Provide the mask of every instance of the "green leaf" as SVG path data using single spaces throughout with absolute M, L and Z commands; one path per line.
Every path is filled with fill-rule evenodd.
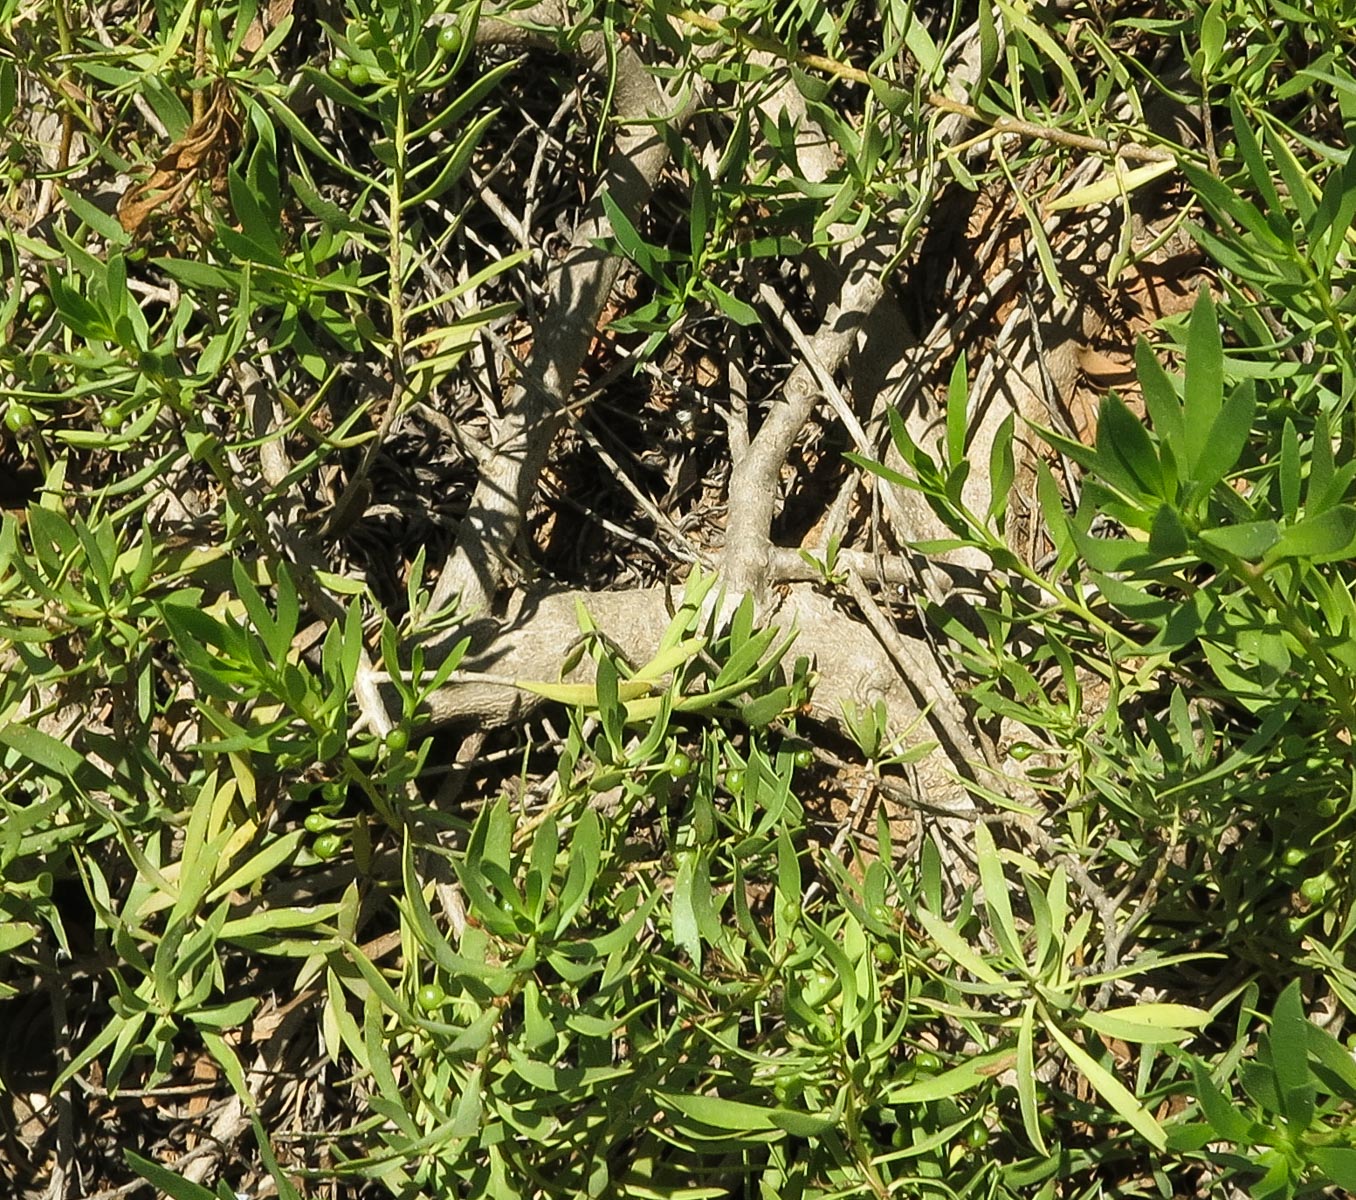
M 1184 437 L 1184 423 L 1181 403 L 1169 377 L 1148 342 L 1141 337 L 1137 342 L 1135 353 L 1138 377 L 1149 418 L 1161 442 L 1170 448 L 1177 459 L 1186 462 L 1186 451 Z
M 1168 504 L 1162 504 L 1156 512 L 1151 525 L 1148 545 L 1151 551 L 1157 556 L 1165 559 L 1176 558 L 1186 553 L 1189 543 L 1186 529 L 1177 510 Z
M 1314 1147 L 1306 1152 L 1309 1161 L 1326 1175 L 1329 1182 L 1351 1194 L 1356 1194 L 1356 1149 L 1340 1146 Z
M 1001 528 L 1009 504 L 1011 488 L 1015 477 L 1015 460 L 1012 446 L 1016 414 L 1009 413 L 995 434 L 991 448 L 989 464 L 990 498 L 988 508 L 987 519 Z
M 1040 1129 L 1035 1067 L 1034 1034 L 1035 1000 L 1031 1000 L 1024 1005 L 1018 1031 L 1016 1074 L 1020 1109 L 1027 1138 L 1039 1154 L 1048 1155 L 1049 1150 Z
M 1105 480 L 1129 496 L 1151 496 L 1170 501 L 1175 497 L 1164 494 L 1163 478 L 1158 457 L 1152 441 L 1142 423 L 1113 392 L 1103 398 L 1100 408 L 1096 445 L 1097 455 L 1095 466 Z
M 1055 1023 L 1047 1022 L 1046 1027 L 1076 1068 L 1083 1074 L 1096 1091 L 1109 1106 L 1156 1149 L 1163 1150 L 1167 1144 L 1163 1128 L 1123 1084 Z
M 1352 228 L 1356 212 L 1356 158 L 1348 150 L 1346 164 L 1333 167 L 1325 184 L 1320 202 L 1306 230 L 1315 263 L 1325 281 L 1330 276 Z
M 1263 520 L 1201 531 L 1198 537 L 1206 545 L 1247 561 L 1259 561 L 1278 543 L 1281 533 L 1275 521 Z
M 955 1096 L 983 1084 L 1014 1065 L 1014 1057 L 1010 1047 L 999 1051 L 977 1056 L 947 1070 L 902 1086 L 888 1088 L 885 1097 L 891 1104 L 928 1102 Z
M 1020 934 L 1015 923 L 1008 895 L 1008 884 L 997 849 L 987 823 L 980 821 L 975 830 L 976 857 L 984 892 L 984 903 L 989 915 L 990 927 L 1004 953 L 1013 965 L 1024 965 Z
M 85 756 L 68 744 L 36 728 L 20 724 L 11 723 L 0 726 L 0 742 L 35 764 L 55 775 L 71 777 L 85 764 Z
M 965 353 L 961 352 L 958 356 L 949 379 L 946 404 L 946 465 L 953 470 L 964 462 L 968 425 L 968 390 L 967 361 Z
M 403 201 L 402 208 L 413 209 L 436 198 L 453 185 L 465 174 L 484 135 L 499 114 L 500 109 L 492 109 L 479 117 L 462 133 L 453 152 L 440 155 L 441 164 L 439 172 L 433 181 Z
M 623 211 L 609 192 L 605 190 L 601 196 L 602 205 L 612 228 L 613 235 L 621 249 L 647 276 L 657 283 L 668 284 L 668 277 L 661 269 L 654 248 L 644 241 L 627 214 Z
M 1186 450 L 1182 465 L 1187 477 L 1197 479 L 1198 465 L 1210 450 L 1210 438 L 1223 402 L 1223 348 L 1215 307 L 1207 291 L 1203 289 L 1191 313 L 1188 329 L 1185 371 L 1183 423 L 1183 444 Z
M 1279 473 L 1279 488 L 1282 512 L 1287 523 L 1293 524 L 1299 510 L 1301 475 L 1299 442 L 1295 425 L 1291 417 L 1286 417 L 1282 433 Z
M 216 1200 L 214 1194 L 204 1187 L 186 1179 L 155 1162 L 145 1158 L 128 1149 L 124 1149 L 123 1154 L 126 1162 L 140 1175 L 163 1193 L 175 1200 Z
M 596 812 L 591 808 L 587 808 L 571 830 L 569 863 L 557 905 L 555 919 L 555 933 L 558 938 L 568 927 L 582 907 L 587 903 L 601 864 L 602 842 L 601 827 Z
M 707 279 L 702 282 L 702 290 L 705 295 L 714 301 L 718 309 L 737 324 L 746 327 L 760 326 L 763 319 L 755 308 Z
M 989 984 L 1002 985 L 1004 981 L 1001 975 L 992 967 L 943 919 L 924 909 L 920 909 L 917 914 L 918 920 L 943 952 L 978 979 Z
M 1087 1012 L 1079 1018 L 1082 1024 L 1105 1036 L 1129 1042 L 1151 1043 L 1176 1042 L 1189 1035 L 1191 1030 L 1201 1028 L 1210 1018 L 1210 1014 L 1202 1009 L 1174 1003 L 1145 1003 L 1097 1012 Z
M 1271 1065 L 1275 1075 L 1283 1115 L 1296 1133 L 1309 1127 L 1314 1113 L 1315 1087 L 1308 1060 L 1307 1020 L 1303 1011 L 1299 980 L 1295 979 L 1285 988 L 1276 1002 L 1268 1035 Z
M 837 1127 L 840 1119 L 838 1114 L 815 1115 L 782 1108 L 769 1108 L 713 1096 L 655 1092 L 652 1099 L 665 1107 L 673 1109 L 705 1126 L 730 1133 L 747 1132 L 785 1131 L 799 1137 L 817 1136 Z
M 697 913 L 697 901 L 692 893 L 698 885 L 698 854 L 694 851 L 685 851 L 680 859 L 678 871 L 674 880 L 671 907 L 672 938 L 675 945 L 685 951 L 696 967 L 700 969 L 702 958 L 702 944 Z
M 1187 473 L 1203 493 L 1225 478 L 1238 462 L 1249 440 L 1256 407 L 1254 382 L 1249 380 L 1235 390 L 1216 417 L 1209 430 L 1205 446 L 1197 458 L 1194 471 Z
M 1356 507 L 1344 504 L 1311 516 L 1307 516 L 1281 532 L 1279 538 L 1266 553 L 1266 562 L 1271 563 L 1287 558 L 1300 559 L 1315 563 L 1325 563 L 1350 559 L 1356 549 Z

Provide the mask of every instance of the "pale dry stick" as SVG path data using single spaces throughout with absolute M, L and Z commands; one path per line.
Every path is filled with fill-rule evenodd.
M 509 439 L 484 466 L 452 551 L 434 590 L 432 606 L 436 611 L 458 596 L 464 612 L 486 611 L 497 591 L 560 419 L 558 407 L 567 403 L 622 260 L 601 246 L 613 233 L 602 198 L 606 193 L 620 210 L 635 218 L 649 196 L 669 155 L 660 126 L 680 126 L 694 105 L 680 107 L 667 97 L 631 45 L 616 51 L 615 109 L 620 123 L 615 144 L 589 209 L 575 232 L 572 249 L 549 277 L 550 306 L 536 334 L 526 373 L 541 380 L 542 388 L 521 382 L 509 398 L 504 419 Z M 603 68 L 608 57 L 599 39 L 588 39 L 596 67 Z
M 900 588 L 916 583 L 916 573 L 907 561 L 896 556 L 883 557 L 871 552 L 848 549 L 838 549 L 836 558 L 835 570 L 851 569 L 866 580 Z M 809 581 L 822 579 L 827 569 L 824 551 L 804 550 L 773 546 L 769 558 L 769 574 L 775 582 Z M 807 562 L 804 555 L 809 555 L 814 563 Z
M 530 249 L 530 241 L 526 226 L 511 211 L 487 182 L 483 181 L 470 172 L 471 183 L 479 199 L 522 249 Z
M 873 446 L 861 424 L 824 363 L 819 359 L 815 348 L 800 328 L 795 319 L 772 289 L 764 287 L 760 293 L 763 299 L 776 314 L 805 362 L 809 364 L 825 397 L 853 439 L 859 453 L 868 458 L 874 457 Z M 889 511 L 892 523 L 898 529 L 904 527 L 907 521 L 898 491 L 891 487 L 873 489 L 873 504 L 882 503 Z M 939 604 L 944 597 L 935 594 L 930 574 L 923 576 L 910 561 L 895 559 L 894 563 L 918 591 L 927 591 Z M 926 672 L 944 691 L 949 690 L 937 647 L 932 644 L 934 661 Z M 883 556 L 875 555 L 873 568 L 862 573 L 883 580 Z M 769 564 L 776 553 L 776 548 L 770 553 Z M 921 686 L 921 680 L 914 680 L 915 684 Z
M 576 88 L 566 94 L 543 129 L 544 136 L 539 139 L 524 187 L 524 211 L 522 221 L 525 228 L 531 229 L 535 221 L 538 205 L 538 184 L 541 172 L 546 160 L 546 148 L 554 138 L 553 130 L 579 105 L 580 93 Z M 556 145 L 562 145 L 557 139 Z
M 744 369 L 743 338 L 737 328 L 733 333 L 734 353 L 728 361 L 727 376 L 729 388 L 728 407 L 722 412 L 727 430 L 727 439 L 733 464 L 739 463 L 748 452 L 750 441 L 748 418 L 749 378 Z
M 410 413 L 425 420 L 468 458 L 478 464 L 486 462 L 493 453 L 491 448 L 469 433 L 459 424 L 448 418 L 444 413 L 425 402 L 420 401 L 411 406 Z
M 974 773 L 976 762 L 983 762 L 998 774 L 995 754 L 982 737 L 973 736 L 967 727 L 964 707 L 937 665 L 922 658 L 900 636 L 898 631 L 881 610 L 860 576 L 849 568 L 844 574 L 844 586 L 908 686 L 916 692 L 925 705 L 929 720 L 950 744 L 953 766 L 959 771 Z
M 660 511 L 641 490 L 596 437 L 573 412 L 567 412 L 567 419 L 575 430 L 606 465 L 613 477 L 627 492 L 658 529 L 667 535 L 670 551 L 681 561 L 691 563 L 705 563 L 704 556 L 690 546 L 682 532 L 667 515 Z M 628 532 L 621 535 L 631 540 L 637 540 L 637 536 Z M 612 523 L 603 520 L 605 527 L 612 528 Z M 657 550 L 653 543 L 647 543 Z
M 780 474 L 791 449 L 821 397 L 813 370 L 804 358 L 796 363 L 743 458 L 732 468 L 729 485 L 730 509 L 722 571 L 733 599 L 749 594 L 762 601 L 767 600 L 767 573 L 771 550 L 770 531 L 777 506 Z M 842 363 L 859 335 L 862 318 L 880 301 L 885 289 L 879 273 L 889 255 L 894 232 L 888 221 L 882 221 L 845 256 L 843 282 L 820 327 L 810 340 L 815 359 L 831 374 Z

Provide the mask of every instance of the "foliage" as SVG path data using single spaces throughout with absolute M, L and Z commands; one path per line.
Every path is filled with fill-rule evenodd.
M 719 155 L 669 134 L 684 198 L 679 232 L 601 201 L 646 293 L 613 327 L 640 360 L 662 361 L 693 322 L 759 335 L 758 270 L 790 259 L 818 264 L 855 235 L 887 228 L 892 269 L 914 258 L 945 189 L 1010 189 L 1058 295 L 1033 177 L 1062 181 L 1078 138 L 1141 141 L 1139 82 L 1205 102 L 1204 148 L 1171 147 L 1218 282 L 1135 352 L 1143 420 L 1125 396 L 1103 398 L 1092 445 L 1047 428 L 1035 485 L 1048 556 L 1023 553 L 1010 505 L 1025 428 L 1011 417 L 978 465 L 967 356 L 957 356 L 935 445 L 922 443 L 892 410 L 879 453 L 848 458 L 927 503 L 950 535 L 909 549 L 981 552 L 993 568 L 968 611 L 924 605 L 972 706 L 1027 766 L 972 784 L 985 815 L 958 841 L 939 826 L 907 838 L 882 807 L 868 835 L 824 836 L 825 800 L 848 749 L 802 720 L 817 670 L 743 604 L 721 622 L 717 577 L 693 569 L 651 661 L 628 663 L 585 611 L 558 680 L 518 681 L 565 712 L 565 734 L 521 733 L 522 774 L 448 809 L 436 801 L 449 747 L 423 720 L 427 698 L 461 668 L 466 642 L 434 661 L 417 641 L 464 615 L 431 611 L 422 551 L 385 579 L 347 541 L 396 425 L 457 386 L 550 265 L 527 244 L 505 250 L 484 233 L 486 175 L 514 152 L 505 112 L 554 67 L 477 47 L 478 5 L 347 1 L 340 24 L 266 26 L 258 5 L 155 5 L 140 25 L 92 30 L 0 2 L 0 113 L 7 141 L 3 385 L 6 455 L 40 481 L 0 522 L 0 1003 L 58 994 L 68 1019 L 48 1093 L 97 1076 L 102 1093 L 156 1088 L 208 1060 L 252 1122 L 259 1162 L 286 1197 L 333 1179 L 376 1181 L 397 1196 L 1021 1196 L 1168 1195 L 1239 1182 L 1261 1197 L 1355 1188 L 1351 1056 L 1304 1004 L 1356 1013 L 1352 936 L 1356 333 L 1353 25 L 1342 5 L 1200 5 L 1068 19 L 1026 6 L 741 7 L 719 16 L 658 5 L 596 5 L 550 36 L 563 57 L 588 39 L 646 43 L 673 91 L 700 95 Z M 294 997 L 320 1032 L 314 1075 L 343 1100 L 309 1142 L 284 1129 L 253 1050 L 278 996 Z M 919 756 L 882 703 L 844 714 L 866 781 L 888 796 Z M 759 106 L 789 85 L 833 144 L 826 175 L 808 179 L 796 130 Z M 953 106 L 1040 136 L 946 144 L 937 118 Z M 211 1192 L 128 1145 L 128 1167 L 179 1200 L 232 1194 L 226 1171 Z M 964 102 L 940 96 L 952 58 L 973 42 L 980 66 Z M 1155 78 L 1139 65 L 1177 45 L 1190 78 Z M 967 507 L 964 484 L 980 468 L 995 485 L 987 512 Z M 610 98 L 585 89 L 582 106 L 601 140 Z M 115 212 L 91 184 L 135 174 Z M 836 539 L 821 565 L 825 588 L 844 581 Z M 1155 169 L 1098 191 L 1123 202 Z M 586 654 L 596 681 L 561 682 Z

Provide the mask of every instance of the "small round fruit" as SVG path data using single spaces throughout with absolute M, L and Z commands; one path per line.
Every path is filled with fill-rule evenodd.
M 361 63 L 352 63 L 349 68 L 347 80 L 349 84 L 355 88 L 362 88 L 368 86 L 371 81 L 371 71 L 367 66 Z
M 742 792 L 745 784 L 745 771 L 740 768 L 732 768 L 726 771 L 724 780 L 726 788 L 733 794 L 738 794 Z
M 351 64 L 348 59 L 341 57 L 333 57 L 326 65 L 327 72 L 331 78 L 340 81 L 349 80 Z
M 464 40 L 462 32 L 459 26 L 455 24 L 450 24 L 442 26 L 437 35 L 437 45 L 439 49 L 449 56 L 456 55 L 461 50 Z
M 445 1002 L 446 995 L 443 989 L 436 983 L 430 983 L 420 987 L 417 993 L 417 1002 L 424 1011 L 432 1012 L 441 1008 Z
M 1303 864 L 1309 856 L 1309 852 L 1300 847 L 1290 847 L 1285 852 L 1283 858 L 1285 864 L 1290 867 L 1297 867 Z
M 111 431 L 121 429 L 126 419 L 124 414 L 116 408 L 111 407 L 104 410 L 100 415 L 100 422 L 103 427 Z
M 794 760 L 795 766 L 802 769 L 809 768 L 815 762 L 813 751 L 805 747 L 796 750 L 794 754 Z
M 54 305 L 51 297 L 47 292 L 39 291 L 29 296 L 27 303 L 27 311 L 30 321 L 37 323 L 44 321 L 51 315 Z
M 312 849 L 317 858 L 324 860 L 329 860 L 338 856 L 342 849 L 343 841 L 338 834 L 330 832 L 316 837 L 312 845 Z
M 11 432 L 18 433 L 32 427 L 34 423 L 34 417 L 32 411 L 28 406 L 18 402 L 11 402 L 5 411 L 4 422 L 6 426 Z
M 976 1122 L 967 1129 L 965 1135 L 965 1142 L 969 1148 L 977 1150 L 986 1147 L 990 1140 L 990 1130 L 982 1123 Z
M 305 817 L 304 826 L 307 831 L 313 834 L 323 834 L 330 830 L 331 821 L 321 812 L 312 812 Z
M 8 167 L 7 173 L 9 181 L 13 184 L 19 184 L 23 182 L 27 175 L 27 170 L 23 163 L 14 163 Z
M 1300 886 L 1300 893 L 1304 900 L 1312 904 L 1321 902 L 1333 885 L 1332 877 L 1325 872 L 1305 879 Z
M 666 764 L 666 769 L 671 776 L 677 779 L 683 778 L 690 774 L 693 766 L 693 762 L 690 756 L 684 752 L 678 751 L 671 755 Z
M 384 737 L 384 746 L 390 754 L 402 754 L 409 746 L 409 734 L 404 728 L 394 728 Z
M 1019 742 L 1010 747 L 1008 753 L 1011 758 L 1019 762 L 1027 760 L 1035 751 L 1035 747 L 1028 743 L 1023 742 Z
M 913 1056 L 913 1064 L 916 1070 L 925 1074 L 934 1074 L 940 1070 L 942 1066 L 939 1056 L 930 1051 L 920 1051 Z

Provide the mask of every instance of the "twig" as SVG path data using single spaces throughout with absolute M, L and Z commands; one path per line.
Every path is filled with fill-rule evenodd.
M 963 706 L 938 666 L 923 659 L 907 644 L 881 610 L 860 576 L 850 569 L 845 572 L 845 588 L 856 604 L 884 649 L 896 665 L 906 683 L 928 707 L 928 718 L 950 745 L 953 767 L 975 779 L 975 762 L 988 762 L 988 755 L 966 727 Z
M 541 387 L 521 382 L 507 402 L 500 447 L 483 467 L 452 552 L 435 587 L 431 607 L 435 612 L 459 596 L 463 612 L 485 611 L 495 595 L 559 421 L 558 407 L 568 400 L 621 264 L 621 257 L 601 247 L 613 233 L 603 196 L 634 217 L 648 198 L 669 155 L 663 134 L 665 125 L 679 125 L 696 109 L 695 99 L 676 111 L 633 48 L 624 45 L 616 54 L 616 110 L 619 126 L 616 142 L 587 213 L 576 229 L 571 251 L 550 277 L 551 302 L 537 329 L 526 374 L 540 379 Z M 601 45 L 593 45 L 595 60 L 602 65 L 608 58 Z

